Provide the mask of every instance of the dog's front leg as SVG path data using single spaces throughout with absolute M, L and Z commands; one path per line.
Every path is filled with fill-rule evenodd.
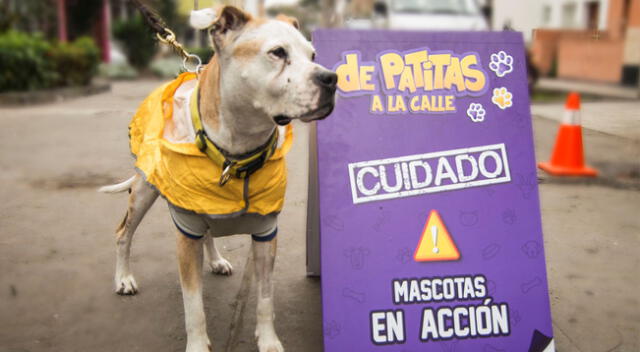
M 192 239 L 187 237 L 177 230 L 177 252 L 185 315 L 185 324 L 187 335 L 187 352 L 203 352 L 212 351 L 211 346 L 206 330 L 206 321 L 203 302 L 202 287 L 203 239 Z
M 266 242 L 253 241 L 252 247 L 255 264 L 255 270 L 257 282 L 257 323 L 255 333 L 257 341 L 259 352 L 283 352 L 284 348 L 279 340 L 275 331 L 274 324 L 275 313 L 274 312 L 272 275 L 274 266 L 277 244 L 277 239 L 275 238 L 270 241 Z
M 208 264 L 211 270 L 214 274 L 223 275 L 231 275 L 233 270 L 231 263 L 224 258 L 220 253 L 217 248 L 215 244 L 215 240 L 211 234 L 208 234 L 204 240 L 204 244 L 208 258 Z

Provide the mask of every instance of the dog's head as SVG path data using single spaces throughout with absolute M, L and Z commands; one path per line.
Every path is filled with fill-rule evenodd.
M 219 13 L 218 17 L 207 26 L 220 67 L 220 77 L 221 99 L 238 109 L 247 108 L 253 109 L 280 125 L 285 125 L 295 118 L 306 122 L 324 118 L 330 114 L 334 107 L 337 78 L 336 74 L 314 62 L 315 52 L 313 47 L 298 30 L 298 22 L 294 19 L 284 16 L 279 16 L 274 20 L 255 19 L 237 7 L 225 6 Z

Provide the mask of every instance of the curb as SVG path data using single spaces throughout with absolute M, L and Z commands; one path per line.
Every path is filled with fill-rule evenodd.
M 111 83 L 102 81 L 85 86 L 64 87 L 51 89 L 31 91 L 21 92 L 10 92 L 0 93 L 0 105 L 5 106 L 30 106 L 36 104 L 43 104 L 63 101 L 75 98 L 103 93 L 111 90 Z

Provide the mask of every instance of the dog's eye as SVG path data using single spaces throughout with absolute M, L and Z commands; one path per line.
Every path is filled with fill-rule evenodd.
M 287 52 L 283 47 L 279 47 L 270 51 L 270 54 L 280 59 L 286 59 L 288 56 Z
M 316 57 L 316 53 L 314 52 L 313 54 L 312 52 L 311 61 L 313 61 L 315 62 Z

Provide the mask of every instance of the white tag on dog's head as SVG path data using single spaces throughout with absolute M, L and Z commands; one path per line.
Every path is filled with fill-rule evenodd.
M 215 9 L 210 8 L 206 8 L 201 10 L 195 10 L 191 11 L 190 18 L 190 25 L 194 28 L 202 30 L 211 27 L 217 18 Z

